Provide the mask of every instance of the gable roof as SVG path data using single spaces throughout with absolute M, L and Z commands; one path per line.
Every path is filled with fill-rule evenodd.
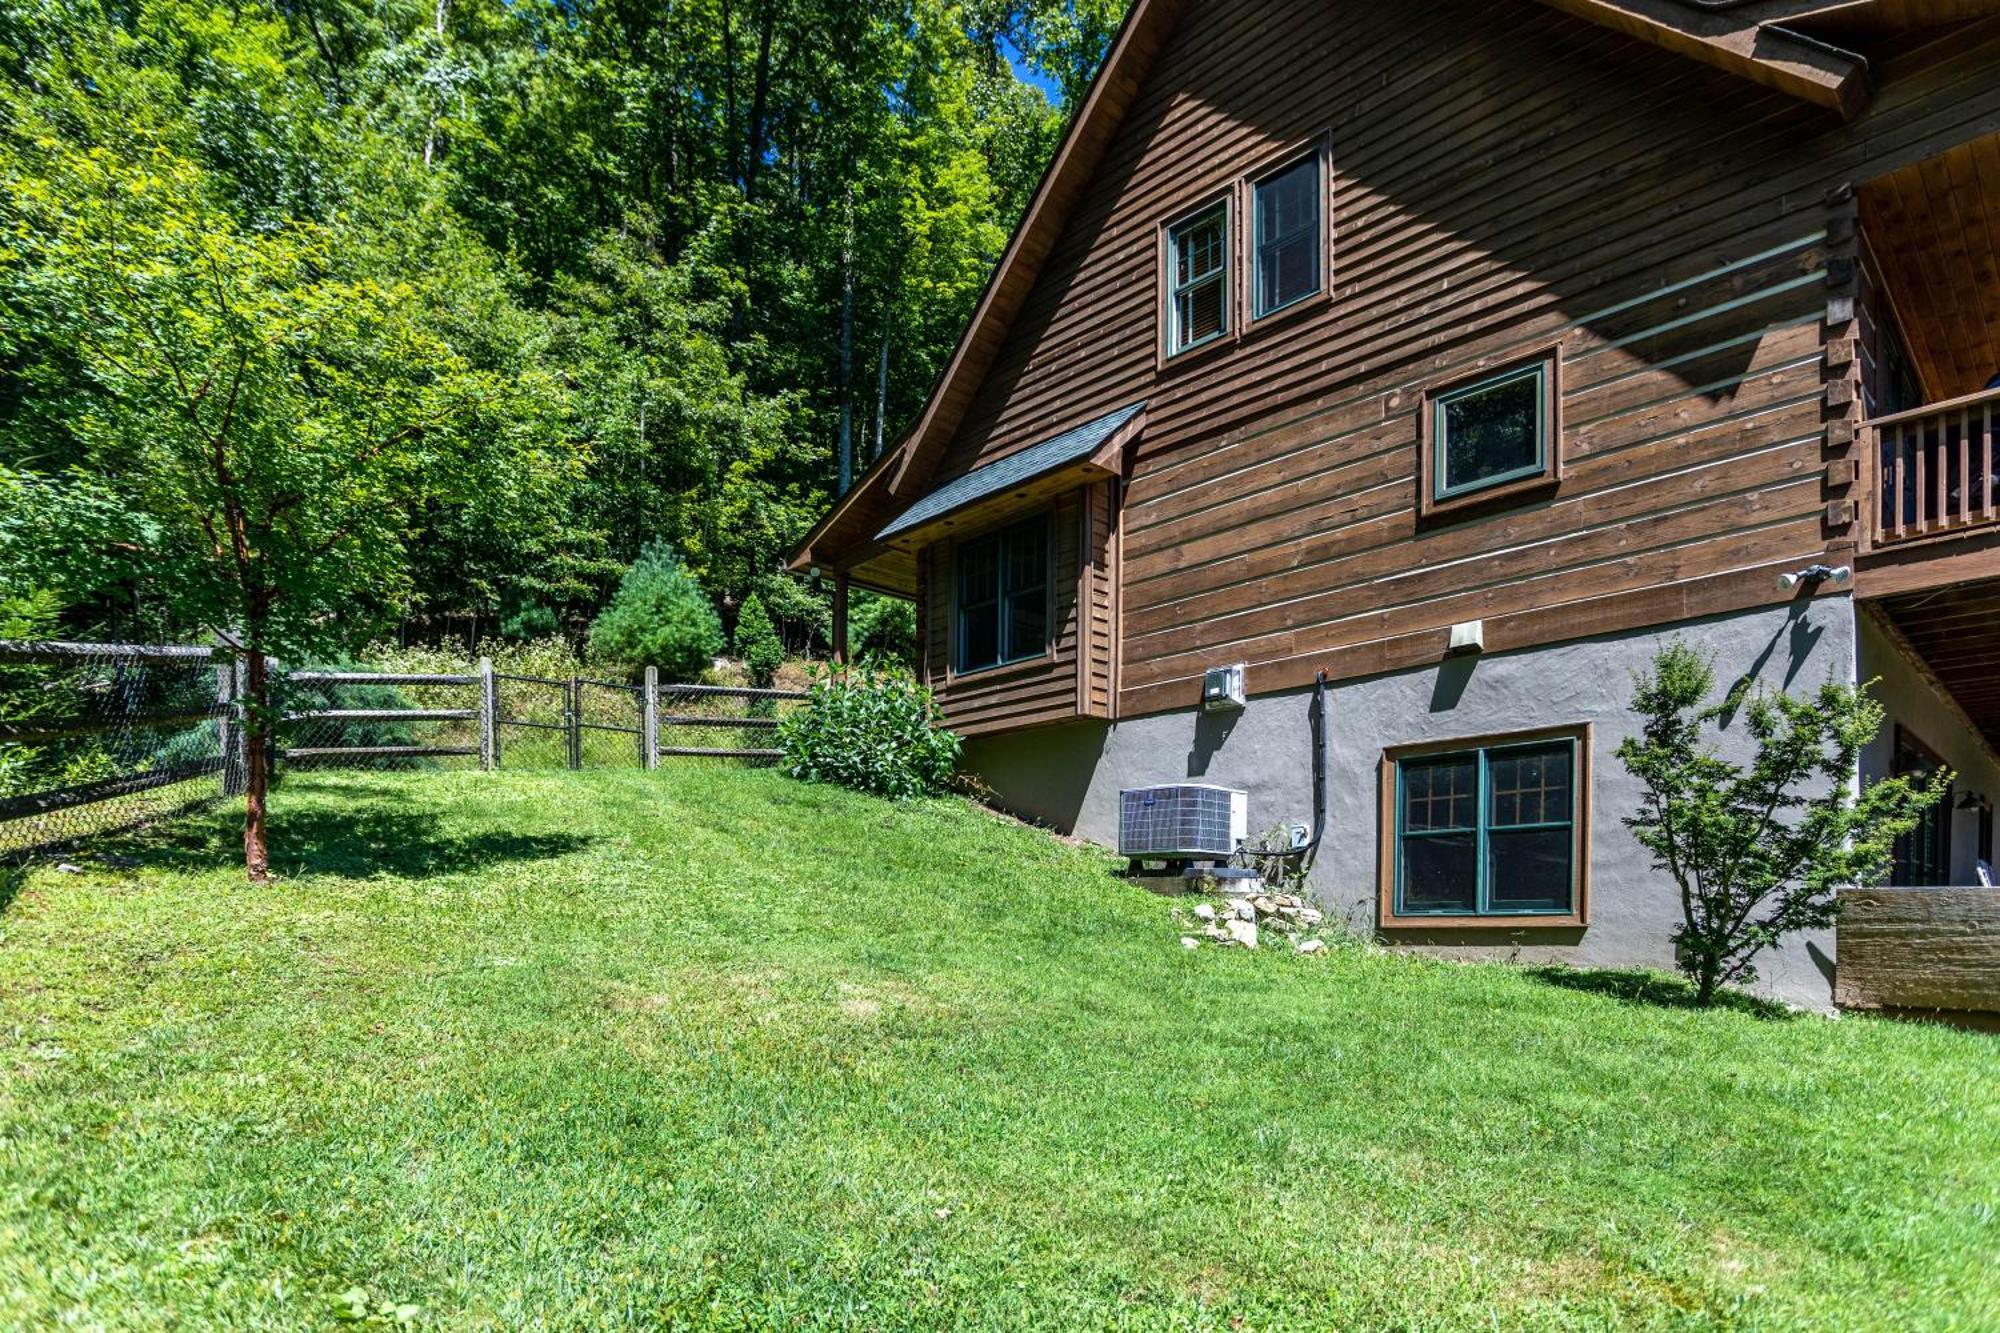
M 793 551 L 787 565 L 795 571 L 822 565 L 849 568 L 881 550 L 879 530 L 937 463 L 993 362 L 1068 217 L 1185 5 L 1185 0 L 1135 0 L 1088 90 L 917 421 L 897 445 L 880 455 Z M 1544 4 L 1851 116 L 1863 107 L 1869 92 L 1867 64 L 1862 58 L 1777 23 L 1833 13 L 1897 22 L 1894 11 L 1910 7 L 1915 0 L 1538 0 Z M 1939 0 L 1953 10 L 2000 10 L 2000 0 Z

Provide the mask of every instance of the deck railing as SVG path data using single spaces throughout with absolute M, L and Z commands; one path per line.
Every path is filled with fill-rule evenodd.
M 1875 545 L 1886 545 L 2000 523 L 2000 494 L 1996 494 L 1996 461 L 2000 461 L 2000 438 L 1996 438 L 1996 417 L 2000 417 L 2000 388 L 1878 417 L 1866 423 L 1875 468 L 1872 525 Z

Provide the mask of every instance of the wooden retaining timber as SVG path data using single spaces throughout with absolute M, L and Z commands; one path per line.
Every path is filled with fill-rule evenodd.
M 1842 912 L 1838 922 L 1835 1002 L 1844 1008 L 1952 1011 L 2000 1015 L 2000 888 L 1853 888 L 1840 893 Z

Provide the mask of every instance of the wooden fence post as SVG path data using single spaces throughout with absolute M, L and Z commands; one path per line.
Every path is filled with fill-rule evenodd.
M 498 766 L 496 684 L 491 656 L 483 656 L 479 662 L 479 722 L 480 728 L 479 753 L 481 771 L 491 771 Z
M 642 763 L 645 770 L 657 769 L 659 756 L 658 715 L 658 668 L 650 665 L 645 668 L 642 704 Z
M 218 738 L 221 767 L 221 794 L 225 797 L 242 795 L 246 785 L 241 753 L 243 730 L 240 712 L 242 695 L 240 658 L 233 650 L 223 649 L 228 654 L 217 667 Z
M 573 770 L 582 769 L 582 705 L 581 678 L 573 675 L 568 681 L 566 703 L 566 739 L 568 751 L 568 767 Z

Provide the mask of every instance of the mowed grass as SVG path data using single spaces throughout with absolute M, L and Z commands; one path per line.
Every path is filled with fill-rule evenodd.
M 1321 957 L 1181 948 L 1173 904 L 1118 883 L 1107 860 L 950 800 L 897 807 L 765 773 L 687 767 L 658 772 L 308 776 L 276 798 L 276 887 L 246 887 L 226 816 L 165 831 L 75 875 L 35 868 L 0 917 L 0 1327 L 318 1327 L 353 1315 L 450 1327 L 983 1328 L 2000 1328 L 2000 1043 L 1936 1027 L 1665 1008 L 1579 991 L 1500 966 L 1455 966 L 1354 945 Z

